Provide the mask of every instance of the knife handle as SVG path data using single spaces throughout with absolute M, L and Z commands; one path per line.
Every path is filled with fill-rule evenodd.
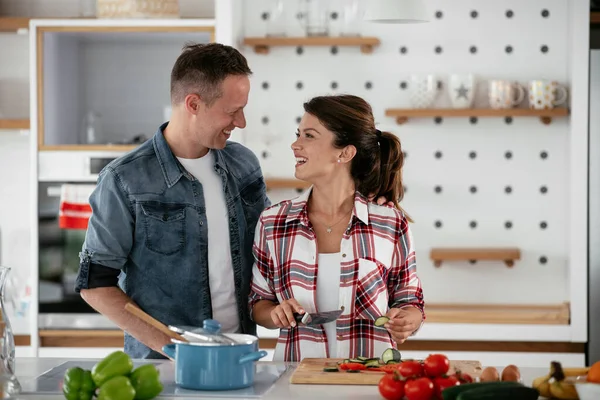
M 293 314 L 296 322 L 298 323 L 302 323 L 302 321 L 306 313 L 304 314 L 295 313 Z

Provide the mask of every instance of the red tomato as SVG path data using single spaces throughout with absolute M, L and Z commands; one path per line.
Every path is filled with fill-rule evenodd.
M 449 387 L 460 385 L 459 380 L 455 376 L 451 375 L 452 376 L 442 376 L 434 378 L 433 382 L 434 384 L 434 390 L 436 399 L 443 400 L 442 393 L 443 390 Z
M 420 378 L 423 374 L 423 366 L 419 362 L 415 361 L 405 361 L 398 365 L 398 370 L 401 376 L 405 378 Z
M 447 373 L 449 369 L 450 365 L 448 358 L 442 354 L 430 354 L 424 361 L 424 371 L 427 376 L 434 377 L 441 376 Z
M 397 374 L 385 374 L 380 380 L 378 385 L 379 391 L 382 397 L 387 400 L 402 400 L 405 394 L 405 388 L 404 390 L 405 382 L 401 380 Z
M 454 375 L 458 380 L 461 384 L 466 383 L 473 383 L 474 381 L 472 377 L 469 374 L 463 373 L 460 371 L 456 371 Z
M 404 390 L 407 400 L 432 400 L 434 393 L 434 385 L 430 378 L 425 377 L 417 378 L 418 379 L 408 380 L 405 384 Z
M 389 374 L 391 374 L 398 370 L 398 365 L 397 365 L 391 364 L 393 365 L 383 365 L 379 367 L 380 370 L 385 372 Z

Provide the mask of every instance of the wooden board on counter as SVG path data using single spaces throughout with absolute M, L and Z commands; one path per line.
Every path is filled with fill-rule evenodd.
M 385 372 L 374 372 L 348 373 L 343 371 L 339 372 L 324 372 L 323 369 L 327 364 L 335 364 L 343 359 L 306 358 L 301 362 L 293 373 L 290 379 L 290 383 L 295 384 L 310 384 L 333 385 L 378 385 L 379 381 Z M 450 369 L 449 373 L 453 373 L 457 369 L 474 377 L 480 377 L 482 370 L 481 362 L 472 360 L 450 360 Z

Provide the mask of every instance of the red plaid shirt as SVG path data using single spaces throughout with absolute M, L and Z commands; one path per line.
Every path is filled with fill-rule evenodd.
M 342 238 L 340 251 L 342 256 L 339 292 L 339 305 L 345 310 L 336 322 L 337 354 L 329 354 L 326 335 L 322 325 L 312 327 L 300 325 L 289 329 L 281 329 L 274 355 L 274 360 L 298 361 L 304 358 L 332 358 L 379 357 L 385 349 L 396 346 L 387 329 L 373 325 L 376 318 L 385 314 L 392 307 L 416 306 L 424 315 L 424 304 L 421 283 L 417 275 L 415 254 L 408 222 L 401 211 L 391 207 L 374 204 L 357 192 L 351 221 Z M 308 218 L 307 203 L 311 190 L 309 189 L 300 197 L 271 206 L 262 213 L 257 225 L 253 250 L 255 258 L 249 303 L 250 309 L 260 300 L 269 300 L 277 303 L 294 297 L 307 312 L 316 312 L 317 264 L 317 247 L 316 237 Z

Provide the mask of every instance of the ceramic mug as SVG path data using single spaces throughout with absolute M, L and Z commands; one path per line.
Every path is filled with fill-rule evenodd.
M 523 101 L 526 93 L 526 90 L 520 83 L 503 80 L 491 80 L 489 83 L 489 102 L 492 109 L 506 109 L 515 107 Z
M 476 83 L 476 77 L 472 74 L 467 74 L 463 75 L 459 74 L 451 74 L 449 81 L 449 93 L 452 105 L 454 109 L 471 108 L 474 100 Z
M 529 105 L 531 109 L 552 109 L 554 106 L 562 104 L 567 100 L 567 89 L 555 81 L 547 80 L 533 80 L 529 82 Z
M 410 91 L 410 102 L 414 108 L 429 108 L 433 103 L 440 91 L 438 84 L 438 80 L 437 76 L 430 74 L 423 75 L 413 74 L 411 76 Z

